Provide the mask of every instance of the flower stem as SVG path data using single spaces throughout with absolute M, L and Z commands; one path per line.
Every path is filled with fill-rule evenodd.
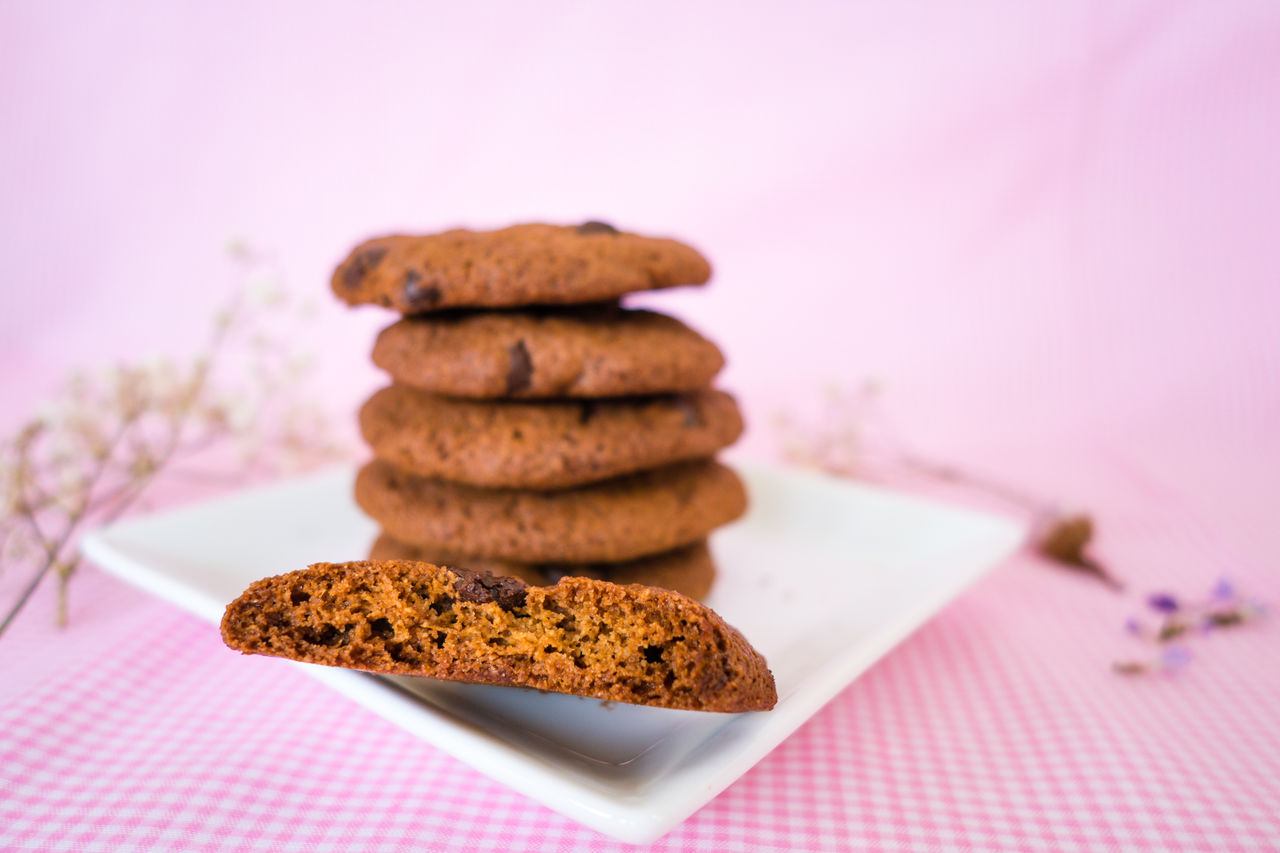
M 13 606 L 0 623 L 0 635 L 1 637 L 44 578 L 53 567 L 56 562 L 52 559 L 48 559 L 40 568 L 25 588 Z
M 1045 516 L 1054 514 L 1054 509 L 1046 503 L 1026 493 L 1005 484 L 976 476 L 952 466 L 939 463 L 910 454 L 903 453 L 900 458 L 901 464 L 907 469 L 927 477 L 945 482 L 963 486 L 988 494 L 1027 511 L 1036 516 Z

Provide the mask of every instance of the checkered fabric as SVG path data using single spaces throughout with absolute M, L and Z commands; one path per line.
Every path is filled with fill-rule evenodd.
M 656 850 L 1280 850 L 1280 629 L 1275 618 L 1193 639 L 1194 662 L 1175 674 L 1127 678 L 1110 672 L 1111 660 L 1141 651 L 1120 629 L 1125 616 L 1141 606 L 1137 595 L 1121 596 L 1023 555 L 998 568 L 836 698 L 784 744 L 697 814 L 652 846 Z M 506 789 L 277 660 L 236 655 L 223 648 L 216 629 L 91 570 L 76 581 L 72 626 L 60 633 L 47 625 L 49 599 L 37 600 L 0 649 L 0 850 L 116 851 L 164 848 L 198 851 L 335 850 L 631 850 Z M 1187 593 L 1205 590 L 1219 574 L 1230 574 L 1241 588 L 1274 596 L 1275 571 L 1250 564 L 1188 516 L 1177 517 L 1163 513 L 1113 511 L 1107 515 L 1107 552 L 1136 578 Z

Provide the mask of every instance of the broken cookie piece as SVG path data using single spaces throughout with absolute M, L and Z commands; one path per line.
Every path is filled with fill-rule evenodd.
M 553 586 L 527 586 L 515 579 L 409 561 L 357 562 L 321 565 L 257 581 L 228 606 L 221 625 L 225 644 L 239 651 L 386 674 L 421 676 L 474 683 L 520 686 L 628 703 L 689 710 L 738 712 L 772 709 L 777 699 L 773 677 L 760 653 L 713 611 L 680 594 L 657 588 L 568 576 Z

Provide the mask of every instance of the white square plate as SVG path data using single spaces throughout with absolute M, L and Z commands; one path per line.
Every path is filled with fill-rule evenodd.
M 767 659 L 776 679 L 780 702 L 771 712 L 731 715 L 654 709 L 526 690 L 381 676 L 298 663 L 314 677 L 500 782 L 594 829 L 631 843 L 650 843 L 691 815 L 759 761 L 854 679 L 1020 543 L 1024 532 L 1016 523 L 802 470 L 741 465 L 751 499 L 749 515 L 712 536 L 719 576 L 707 603 L 742 632 Z M 103 568 L 216 624 L 228 604 L 253 580 L 323 562 L 362 559 L 376 532 L 351 499 L 353 471 L 342 469 L 242 493 L 205 504 L 114 525 L 91 534 L 83 544 L 86 555 Z

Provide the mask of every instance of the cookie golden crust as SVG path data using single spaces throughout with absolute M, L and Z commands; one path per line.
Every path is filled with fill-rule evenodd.
M 723 392 L 710 390 L 681 395 L 580 402 L 512 402 L 455 400 L 396 384 L 375 393 L 362 407 L 359 418 L 362 435 L 377 457 L 420 475 L 479 486 L 558 490 L 691 459 L 707 458 L 739 437 L 744 426 L 735 400 Z
M 475 487 L 416 476 L 384 461 L 377 459 L 360 469 L 355 486 L 356 503 L 395 539 L 427 549 L 528 563 L 560 562 L 573 563 L 621 562 L 666 551 L 703 539 L 715 528 L 739 517 L 747 508 L 743 484 L 730 469 L 711 461 L 683 463 L 576 488 L 549 492 Z
M 592 398 L 684 392 L 707 388 L 725 363 L 717 346 L 675 318 L 645 310 L 627 310 L 609 304 L 582 308 L 563 308 L 552 311 L 450 312 L 401 319 L 381 332 L 373 350 L 373 361 L 399 383 L 455 397 L 531 399 L 554 397 Z
M 550 585 L 567 576 L 592 578 L 619 584 L 637 584 L 668 589 L 700 601 L 706 597 L 714 581 L 716 572 L 710 552 L 705 541 L 648 557 L 620 563 L 573 564 L 569 563 L 549 563 L 535 564 L 457 555 L 441 551 L 430 552 L 420 547 L 403 543 L 384 533 L 372 543 L 369 560 L 409 560 L 490 573 L 496 576 L 513 577 L 532 585 Z
M 583 578 L 565 578 L 552 587 L 529 587 L 518 580 L 404 561 L 316 564 L 307 569 L 257 581 L 227 607 L 222 623 L 222 639 L 232 650 L 386 674 L 417 676 L 484 684 L 522 686 L 613 701 L 677 709 L 726 712 L 766 710 L 776 705 L 776 687 L 763 657 L 715 612 L 678 593 L 638 585 L 624 586 Z
M 575 304 L 613 299 L 630 292 L 704 283 L 710 278 L 710 265 L 696 250 L 674 240 L 623 233 L 604 223 L 588 223 L 577 227 L 527 223 L 493 231 L 454 230 L 427 236 L 394 235 L 372 239 L 356 247 L 334 272 L 331 285 L 335 295 L 349 304 L 378 304 L 408 315 L 455 307 L 507 307 Z

